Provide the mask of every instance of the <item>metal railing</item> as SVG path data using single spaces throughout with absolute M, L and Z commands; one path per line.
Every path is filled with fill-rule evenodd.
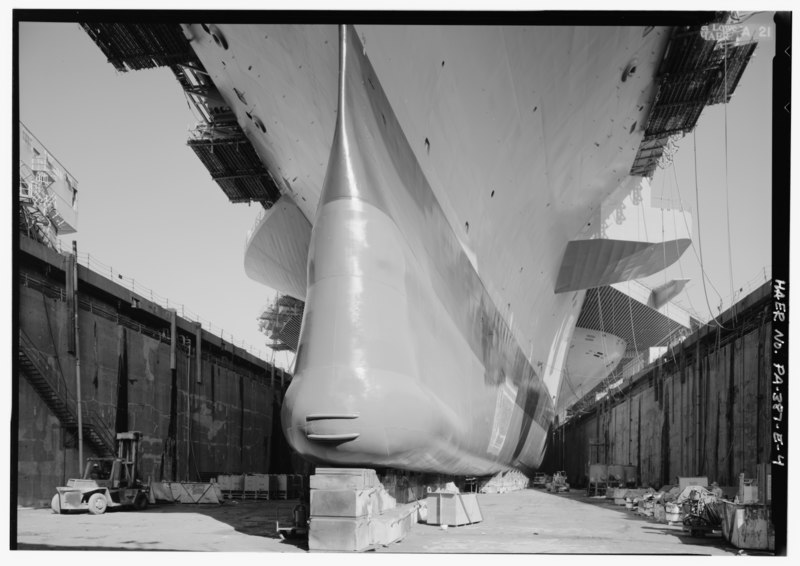
M 93 412 L 88 410 L 84 410 L 82 415 L 84 432 L 96 435 L 101 443 L 106 449 L 109 455 L 115 455 L 116 436 L 109 428 L 104 421 Z
M 48 393 L 54 394 L 54 399 L 48 394 L 43 399 L 67 428 L 76 430 L 78 426 L 77 412 L 78 404 L 76 399 L 67 386 L 63 376 L 60 372 L 55 372 L 50 366 L 49 362 L 24 331 L 19 329 L 19 347 L 22 353 L 30 362 L 41 380 L 48 388 Z M 98 452 L 103 452 L 107 455 L 114 455 L 115 436 L 102 419 L 91 411 L 82 408 L 82 428 L 89 441 Z
M 216 334 L 222 339 L 249 352 L 260 359 L 265 359 L 265 353 L 241 340 L 237 341 L 235 337 L 230 333 L 225 338 L 224 329 L 215 325 L 209 320 L 186 308 L 184 304 L 172 301 L 167 297 L 162 296 L 140 283 L 136 282 L 134 278 L 129 278 L 117 272 L 114 282 L 120 285 L 167 309 L 175 309 L 183 319 L 199 323 L 205 327 L 209 332 Z M 85 261 L 79 252 L 78 262 L 98 273 L 98 269 L 107 269 L 110 276 L 114 276 L 113 268 L 105 264 L 89 254 L 85 255 Z
M 268 361 L 265 350 L 255 347 L 242 340 L 238 340 L 230 332 L 226 337 L 224 329 L 214 324 L 209 320 L 186 308 L 184 304 L 173 301 L 159 294 L 132 278 L 122 275 L 119 271 L 115 272 L 113 267 L 101 261 L 95 255 L 78 253 L 78 263 L 98 274 L 105 276 L 121 286 L 166 309 L 175 309 L 181 317 L 189 321 L 201 324 L 206 330 L 233 345 L 241 348 L 261 360 Z M 58 249 L 61 253 L 65 253 L 59 244 Z
M 25 330 L 19 329 L 19 347 L 36 368 L 52 390 L 56 393 L 60 400 L 69 408 L 70 401 L 73 405 L 75 401 L 65 383 L 63 375 L 59 375 L 59 379 L 54 382 L 50 375 L 51 371 L 42 371 L 46 368 L 50 369 L 49 361 L 33 343 L 24 331 Z

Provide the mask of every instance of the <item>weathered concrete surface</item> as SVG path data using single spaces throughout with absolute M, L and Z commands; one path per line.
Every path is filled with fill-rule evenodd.
M 292 472 L 290 451 L 277 425 L 282 371 L 204 329 L 200 333 L 201 357 L 197 360 L 198 332 L 192 321 L 176 317 L 176 370 L 171 370 L 171 313 L 84 266 L 79 266 L 79 326 L 81 409 L 84 424 L 88 424 L 113 444 L 114 433 L 133 429 L 143 433 L 138 471 L 144 479 L 206 479 L 221 474 Z M 69 344 L 74 322 L 65 286 L 65 257 L 25 237 L 20 239 L 19 300 L 19 330 L 38 371 L 25 370 L 20 364 L 15 378 L 18 383 L 18 447 L 16 504 L 35 507 L 49 501 L 58 486 L 64 485 L 69 478 L 80 477 L 85 462 L 78 462 L 76 386 L 76 363 Z M 54 390 L 72 413 L 75 420 L 62 422 L 46 400 Z M 99 448 L 84 438 L 84 457 L 101 456 Z M 40 394 L 32 385 L 43 375 L 51 389 Z
M 87 514 L 55 515 L 49 509 L 17 508 L 17 547 L 22 550 L 129 550 L 188 551 L 304 552 L 305 547 L 281 541 L 274 526 L 277 517 L 282 525 L 289 522 L 296 501 L 252 501 L 227 501 L 221 505 L 206 505 L 176 504 L 152 506 L 143 511 L 119 511 L 97 516 Z
M 505 494 L 479 494 L 478 499 L 484 520 L 480 523 L 442 530 L 439 526 L 415 524 L 406 540 L 390 547 L 379 549 L 378 552 L 431 553 L 447 553 L 616 554 L 663 554 L 730 555 L 738 553 L 719 534 L 701 538 L 692 538 L 683 533 L 680 526 L 670 526 L 647 519 L 601 500 L 587 498 L 582 491 L 557 494 L 529 489 Z
M 437 526 L 416 523 L 403 541 L 375 550 L 379 553 L 525 553 L 597 554 L 734 555 L 739 553 L 718 534 L 698 539 L 685 535 L 679 526 L 671 526 L 646 519 L 606 501 L 586 498 L 582 492 L 555 494 L 530 489 L 506 494 L 479 494 L 478 499 L 484 520 L 480 523 L 443 530 Z M 234 503 L 229 501 L 221 505 L 166 505 L 150 508 L 143 512 L 119 512 L 98 516 L 81 515 L 57 516 L 44 509 L 18 509 L 18 541 L 20 549 L 101 549 L 284 552 L 305 552 L 307 546 L 282 542 L 275 532 L 276 515 L 288 523 L 295 501 L 245 501 Z

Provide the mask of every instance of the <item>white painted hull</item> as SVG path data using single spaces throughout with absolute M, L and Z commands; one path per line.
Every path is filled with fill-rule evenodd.
M 453 238 L 453 257 L 463 253 L 511 346 L 520 352 L 547 399 L 538 411 L 550 419 L 584 291 L 554 294 L 556 278 L 567 242 L 599 234 L 598 210 L 608 197 L 622 198 L 638 180 L 627 175 L 640 143 L 654 91 L 653 77 L 669 36 L 667 29 L 622 28 L 356 27 L 364 49 L 438 209 Z M 221 48 L 197 25 L 185 26 L 195 51 L 275 179 L 312 225 L 327 214 L 319 204 L 337 118 L 338 29 L 314 26 L 218 25 L 229 47 Z M 406 355 L 414 357 L 423 350 L 428 372 L 438 376 L 415 393 L 421 400 L 431 394 L 442 400 L 449 391 L 460 400 L 431 406 L 442 412 L 430 426 L 434 448 L 397 448 L 393 457 L 378 454 L 385 444 L 370 452 L 308 444 L 309 428 L 284 412 L 284 425 L 294 447 L 311 459 L 349 465 L 395 466 L 421 470 L 484 474 L 512 466 L 535 468 L 540 462 L 548 423 L 519 428 L 526 411 L 517 405 L 499 431 L 497 423 L 506 397 L 514 399 L 521 375 L 495 381 L 488 392 L 469 388 L 461 395 L 459 375 L 485 376 L 488 365 L 485 357 L 470 357 L 467 322 L 458 321 L 436 290 L 403 298 L 432 299 L 425 307 L 395 313 L 411 335 Z M 346 289 L 335 290 L 323 282 L 313 286 L 309 275 L 307 290 L 281 288 L 308 301 L 300 349 L 325 349 L 331 359 L 360 350 L 370 336 L 353 331 L 364 343 L 330 343 L 337 331 L 320 320 L 309 323 L 314 305 L 346 305 Z M 319 409 L 309 383 L 323 384 L 328 376 L 309 377 L 326 364 L 306 366 L 300 351 L 297 371 L 287 401 L 306 417 Z M 363 317 L 377 328 L 388 323 L 392 309 L 380 292 L 373 300 L 349 306 L 382 308 Z M 398 237 L 408 239 L 415 228 L 366 207 L 359 208 L 366 222 L 394 222 L 401 227 Z M 419 258 L 414 273 L 423 287 L 438 284 L 425 278 L 427 258 Z M 249 262 L 258 262 L 259 248 L 252 244 L 247 252 Z M 459 431 L 465 410 L 474 418 L 469 428 Z M 622 80 L 623 73 L 635 57 L 636 72 Z M 258 279 L 280 288 L 265 269 Z M 390 396 L 363 403 L 391 404 Z M 287 251 L 287 263 L 296 263 L 296 252 Z M 335 212 L 344 217 L 356 210 L 346 208 Z M 404 437 L 388 426 L 386 436 Z M 267 126 L 263 133 L 248 114 Z M 314 225 L 315 239 L 327 228 Z M 330 363 L 342 369 L 352 362 Z M 363 84 L 368 93 L 377 85 Z

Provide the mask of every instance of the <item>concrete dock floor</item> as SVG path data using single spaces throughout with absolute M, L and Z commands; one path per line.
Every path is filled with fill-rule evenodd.
M 483 522 L 443 530 L 438 526 L 416 524 L 406 539 L 389 547 L 378 549 L 377 552 L 465 553 L 588 554 L 736 555 L 740 550 L 731 547 L 719 533 L 701 538 L 688 537 L 679 525 L 672 526 L 643 517 L 620 506 L 615 506 L 611 500 L 588 498 L 583 491 L 557 494 L 539 490 L 530 489 L 504 494 L 480 494 L 478 498 L 483 518 Z
M 478 499 L 484 521 L 479 523 L 446 529 L 422 523 L 414 525 L 409 535 L 399 543 L 376 549 L 375 553 L 443 553 L 466 554 L 494 553 L 535 554 L 592 554 L 735 555 L 741 553 L 717 533 L 701 538 L 689 537 L 678 525 L 672 526 L 642 517 L 607 500 L 587 498 L 582 490 L 559 494 L 528 489 L 504 494 L 479 494 Z M 227 501 L 221 505 L 199 505 L 173 504 L 152 506 L 144 511 L 109 512 L 102 516 L 52 514 L 49 509 L 18 508 L 17 513 L 17 543 L 20 550 L 145 550 L 278 552 L 307 553 L 307 546 L 301 542 L 291 543 L 280 539 L 275 530 L 276 516 L 283 524 L 289 520 L 296 501 Z

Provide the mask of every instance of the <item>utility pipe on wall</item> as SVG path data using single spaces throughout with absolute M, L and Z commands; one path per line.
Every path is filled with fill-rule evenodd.
M 177 365 L 176 352 L 178 339 L 177 334 L 177 311 L 173 308 L 169 309 L 170 315 L 170 364 L 171 382 L 170 405 L 170 422 L 168 430 L 168 440 L 167 442 L 170 465 L 170 477 L 173 481 L 178 479 L 178 465 L 177 448 L 178 426 L 178 407 L 177 398 L 178 394 L 177 375 Z
M 81 389 L 80 354 L 79 339 L 79 316 L 78 287 L 78 268 L 77 243 L 74 239 L 72 243 L 73 257 L 73 268 L 71 276 L 73 280 L 74 327 L 75 355 L 76 379 L 76 400 L 78 431 L 78 449 L 79 463 L 78 470 L 82 475 L 83 463 L 83 434 L 82 417 L 81 398 L 82 400 Z
M 186 364 L 187 368 L 186 373 L 186 473 L 185 477 L 186 481 L 190 481 L 190 463 L 191 441 L 191 340 L 187 339 L 186 342 L 187 350 L 186 357 Z
M 176 368 L 176 359 L 177 337 L 177 314 L 176 310 L 171 308 L 172 309 L 168 309 L 170 313 L 170 369 L 174 371 Z
M 198 384 L 202 382 L 201 348 L 202 336 L 202 326 L 200 322 L 196 323 L 195 342 L 196 364 L 195 362 L 196 370 L 196 381 Z

